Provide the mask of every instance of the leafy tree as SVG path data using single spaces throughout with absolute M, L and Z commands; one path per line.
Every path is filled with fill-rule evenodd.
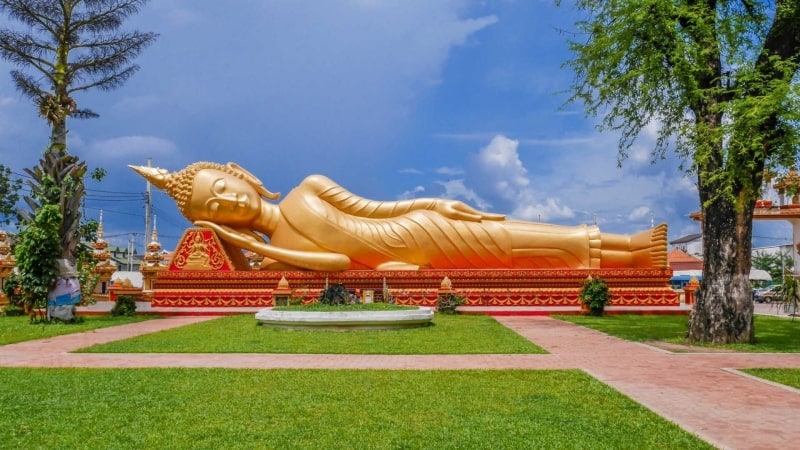
M 791 167 L 796 161 L 800 107 L 797 79 L 800 50 L 800 2 L 793 0 L 758 1 L 754 0 L 576 0 L 577 8 L 588 13 L 587 19 L 576 24 L 581 31 L 570 44 L 575 57 L 566 64 L 575 71 L 572 101 L 585 103 L 587 115 L 603 117 L 599 129 L 619 131 L 619 163 L 625 158 L 632 144 L 646 127 L 656 126 L 658 138 L 652 152 L 653 161 L 662 158 L 672 146 L 697 180 L 702 217 L 704 267 L 703 282 L 689 323 L 689 340 L 720 343 L 754 341 L 752 301 L 748 276 L 751 264 L 752 219 L 765 168 Z
M 18 178 L 17 180 L 12 179 L 11 170 L 0 163 L 0 223 L 7 225 L 13 222 L 16 223 L 19 218 L 16 210 L 16 206 L 19 200 L 19 191 L 22 185 L 22 180 Z
M 79 109 L 73 94 L 93 89 L 111 90 L 120 86 L 139 69 L 131 61 L 157 37 L 154 33 L 124 32 L 120 30 L 124 20 L 136 13 L 147 0 L 0 0 L 0 11 L 22 25 L 22 29 L 0 28 L 0 56 L 20 68 L 11 72 L 12 79 L 20 92 L 32 100 L 50 127 L 50 143 L 38 167 L 29 172 L 37 183 L 35 194 L 39 201 L 28 201 L 35 212 L 40 206 L 51 203 L 59 205 L 63 223 L 58 226 L 61 242 L 60 251 L 55 254 L 74 262 L 76 249 L 79 241 L 80 219 L 79 205 L 83 197 L 83 178 L 86 173 L 86 164 L 67 152 L 67 118 L 96 118 L 96 113 L 88 109 Z M 54 191 L 41 185 L 44 177 L 49 177 L 60 190 Z
M 753 256 L 752 261 L 752 265 L 753 267 L 767 271 L 774 280 L 782 280 L 785 272 L 794 272 L 794 262 L 792 257 L 788 254 L 781 251 L 777 254 L 760 251 L 756 251 Z
M 21 288 L 21 300 L 25 309 L 28 313 L 34 308 L 44 308 L 46 304 L 48 291 L 59 273 L 56 260 L 52 258 L 53 253 L 58 253 L 60 240 L 57 232 L 58 226 L 62 219 L 57 205 L 43 205 L 37 212 L 31 223 L 24 227 L 18 237 L 18 241 L 14 251 L 19 271 L 10 282 Z

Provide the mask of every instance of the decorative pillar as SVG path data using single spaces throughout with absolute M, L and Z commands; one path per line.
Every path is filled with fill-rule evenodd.
M 162 247 L 158 239 L 155 216 L 154 219 L 151 241 L 147 244 L 143 262 L 140 266 L 140 271 L 143 277 L 142 296 L 143 300 L 148 301 L 152 300 L 156 280 L 159 272 L 166 269 L 166 265 L 161 251 Z
M 689 282 L 684 286 L 685 300 L 685 305 L 693 305 L 695 302 L 695 294 L 697 290 L 700 286 L 700 284 L 696 277 L 692 276 Z
M 288 306 L 289 300 L 292 294 L 292 290 L 284 275 L 282 277 L 278 284 L 277 288 L 272 291 L 273 302 L 273 306 Z
M 445 276 L 440 284 L 437 297 L 438 300 L 445 299 L 451 295 L 455 295 L 455 291 L 452 286 L 452 283 L 449 277 Z

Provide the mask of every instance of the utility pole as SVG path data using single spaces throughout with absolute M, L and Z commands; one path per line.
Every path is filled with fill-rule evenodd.
M 150 226 L 151 218 L 151 184 L 149 180 L 146 181 L 145 206 L 145 237 L 144 242 L 146 244 L 151 232 Z M 147 162 L 147 168 L 151 167 L 152 163 L 152 158 L 148 157 Z
M 133 268 L 133 253 L 135 246 L 135 233 L 131 233 L 129 240 L 127 259 L 127 270 L 132 272 Z

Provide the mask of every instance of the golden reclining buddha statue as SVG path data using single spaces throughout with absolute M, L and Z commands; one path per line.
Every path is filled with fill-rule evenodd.
M 502 215 L 479 211 L 460 201 L 437 198 L 424 198 L 396 201 L 375 201 L 356 196 L 323 175 L 309 175 L 279 203 L 280 194 L 269 192 L 258 178 L 234 163 L 196 162 L 177 172 L 170 172 L 164 169 L 139 166 L 129 166 L 173 198 L 183 215 L 195 225 L 212 229 L 223 241 L 264 256 L 261 269 L 295 269 L 325 271 L 338 271 L 354 269 L 392 270 L 442 269 L 548 269 L 659 268 L 667 266 L 667 224 L 632 235 L 601 233 L 596 225 L 562 226 L 507 219 Z

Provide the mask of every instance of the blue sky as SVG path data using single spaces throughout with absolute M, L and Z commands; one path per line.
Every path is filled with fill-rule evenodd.
M 678 161 L 672 158 L 652 166 L 649 154 L 654 135 L 643 135 L 621 168 L 617 167 L 617 135 L 595 131 L 595 120 L 585 118 L 581 104 L 564 105 L 572 73 L 561 66 L 569 57 L 564 30 L 573 30 L 578 14 L 567 5 L 557 9 L 551 0 L 381 0 L 282 1 L 152 0 L 127 26 L 161 35 L 136 61 L 142 69 L 119 90 L 78 95 L 78 105 L 98 112 L 101 118 L 70 122 L 69 150 L 109 174 L 101 184 L 90 183 L 85 215 L 97 219 L 102 208 L 108 241 L 125 246 L 132 235 L 142 251 L 144 225 L 143 180 L 127 168 L 127 164 L 145 165 L 149 156 L 155 165 L 175 171 L 194 161 L 236 162 L 257 175 L 270 190 L 286 193 L 310 173 L 323 173 L 356 194 L 379 200 L 419 197 L 449 197 L 516 218 L 562 224 L 597 223 L 604 232 L 631 233 L 665 221 L 670 225 L 670 240 L 700 230 L 686 215 L 699 209 L 694 181 L 678 171 Z M 35 164 L 47 142 L 48 130 L 31 104 L 13 89 L 8 64 L 0 61 L 0 160 L 18 173 Z M 168 197 L 153 191 L 158 232 L 165 247 L 172 248 L 188 224 Z M 786 237 L 783 227 L 767 230 L 769 237 Z

